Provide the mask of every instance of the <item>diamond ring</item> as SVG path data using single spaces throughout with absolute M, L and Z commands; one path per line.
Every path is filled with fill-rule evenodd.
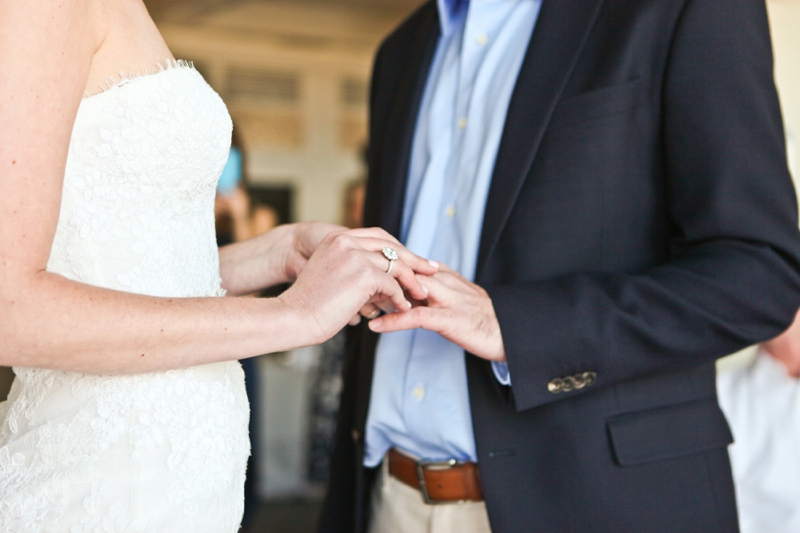
M 389 247 L 383 247 L 382 252 L 383 256 L 389 261 L 389 265 L 386 274 L 390 274 L 392 270 L 394 262 L 399 259 L 397 252 L 393 249 Z

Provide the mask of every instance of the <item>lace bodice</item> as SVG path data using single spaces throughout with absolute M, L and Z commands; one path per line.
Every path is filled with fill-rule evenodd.
M 215 186 L 226 160 L 230 144 L 231 122 L 225 106 L 194 69 L 185 64 L 177 64 L 159 73 L 130 80 L 83 100 L 78 111 L 70 145 L 64 184 L 61 213 L 48 269 L 71 279 L 109 288 L 156 296 L 211 296 L 219 293 L 218 257 L 214 231 L 213 208 Z
M 233 362 L 140 376 L 97 376 L 19 367 L 9 401 L 0 406 L 0 532 L 64 531 L 77 532 L 236 532 L 242 514 L 244 469 L 249 449 L 247 434 L 248 407 L 240 364 Z M 179 62 L 154 74 L 118 83 L 106 91 L 82 101 L 74 124 L 65 174 L 61 211 L 47 270 L 77 281 L 117 290 L 164 297 L 221 296 L 218 255 L 214 231 L 213 206 L 216 182 L 227 158 L 232 122 L 220 98 L 188 63 Z

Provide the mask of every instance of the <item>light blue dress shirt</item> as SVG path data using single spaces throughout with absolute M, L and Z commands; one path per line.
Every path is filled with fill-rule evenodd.
M 427 82 L 414 137 L 402 225 L 401 239 L 412 252 L 443 262 L 468 279 L 474 279 L 486 201 L 512 94 L 543 0 L 437 0 L 442 33 Z M 477 460 L 468 394 L 464 350 L 435 333 L 421 329 L 381 335 L 378 343 L 366 433 L 365 465 L 372 467 L 380 463 L 387 450 L 394 446 L 420 458 L 431 460 Z M 495 372 L 499 380 L 508 383 L 507 365 L 495 365 Z

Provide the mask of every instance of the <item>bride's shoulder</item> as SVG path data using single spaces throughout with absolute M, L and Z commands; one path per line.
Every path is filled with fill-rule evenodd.
M 108 13 L 109 7 L 105 0 L 9 0 L 0 2 L 0 12 L 3 16 L 0 23 L 4 28 L 4 34 L 11 33 L 37 35 L 37 29 L 44 28 L 51 30 L 56 29 L 56 26 L 65 22 L 76 24 L 68 29 L 76 30 L 92 29 L 101 23 L 103 15 Z
M 89 59 L 103 40 L 103 16 L 104 8 L 102 0 L 10 0 L 0 2 L 0 61 L 16 63 L 17 69 L 23 67 L 44 69 L 50 66 L 45 56 L 49 56 L 66 61 L 72 60 L 76 54 Z M 0 64 L 0 68 L 9 66 Z

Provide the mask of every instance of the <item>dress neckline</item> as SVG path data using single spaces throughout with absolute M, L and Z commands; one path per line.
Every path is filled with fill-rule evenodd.
M 166 72 L 177 70 L 195 70 L 193 62 L 180 59 L 175 59 L 167 58 L 163 64 L 158 63 L 155 71 L 132 74 L 121 73 L 117 76 L 111 77 L 103 84 L 101 91 L 91 94 L 85 94 L 82 98 L 81 102 L 92 100 L 100 96 L 129 85 L 137 81 L 144 79 L 152 78 Z

